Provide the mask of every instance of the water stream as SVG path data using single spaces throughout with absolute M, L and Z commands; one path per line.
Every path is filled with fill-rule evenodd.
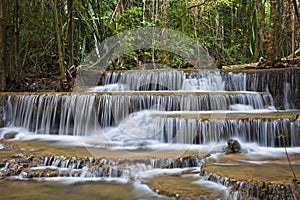
M 99 78 L 99 85 L 88 89 L 83 93 L 35 94 L 8 94 L 6 98 L 6 105 L 3 109 L 5 118 L 5 127 L 0 129 L 0 134 L 2 138 L 9 133 L 16 132 L 15 141 L 46 141 L 58 145 L 64 145 L 67 151 L 74 147 L 87 149 L 95 157 L 100 156 L 94 152 L 100 150 L 103 158 L 111 152 L 128 152 L 132 157 L 124 155 L 125 161 L 108 161 L 104 159 L 96 161 L 82 161 L 45 156 L 40 159 L 39 163 L 18 175 L 15 179 L 26 180 L 32 178 L 29 174 L 39 174 L 40 177 L 34 177 L 35 180 L 64 182 L 62 183 L 95 182 L 92 186 L 97 188 L 97 184 L 115 187 L 120 184 L 131 189 L 132 193 L 126 194 L 129 199 L 139 199 L 134 192 L 139 191 L 144 194 L 143 198 L 149 199 L 162 197 L 143 183 L 144 180 L 155 186 L 160 178 L 166 176 L 173 181 L 187 181 L 191 184 L 191 188 L 198 187 L 203 189 L 203 193 L 209 196 L 218 191 L 218 198 L 232 198 L 238 194 L 229 195 L 228 187 L 210 182 L 207 177 L 195 176 L 202 167 L 203 162 L 200 155 L 210 155 L 218 157 L 223 151 L 227 140 L 232 138 L 238 139 L 243 148 L 243 155 L 254 162 L 258 159 L 270 159 L 277 155 L 285 156 L 285 146 L 294 154 L 300 154 L 300 141 L 299 137 L 300 127 L 300 119 L 293 115 L 300 112 L 288 100 L 293 94 L 293 86 L 298 83 L 285 82 L 284 109 L 277 110 L 274 101 L 267 84 L 268 79 L 259 88 L 256 84 L 257 75 L 250 78 L 253 82 L 249 87 L 249 74 L 241 73 L 221 73 L 217 71 L 207 71 L 187 72 L 174 70 L 162 71 L 107 72 Z M 198 156 L 187 159 L 182 158 L 183 152 L 196 152 Z M 165 191 L 161 194 L 176 197 L 181 194 L 170 194 Z M 170 151 L 177 155 L 178 159 L 170 157 Z M 54 177 L 46 176 L 44 172 L 52 172 Z M 8 170 L 8 166 L 4 166 L 0 171 Z M 167 175 L 178 176 L 174 180 Z M 163 158 L 154 158 L 161 153 Z M 141 159 L 142 154 L 150 157 Z M 185 171 L 189 171 L 190 176 L 185 175 Z M 8 185 L 15 185 L 11 181 Z M 262 87 L 266 89 L 255 90 Z

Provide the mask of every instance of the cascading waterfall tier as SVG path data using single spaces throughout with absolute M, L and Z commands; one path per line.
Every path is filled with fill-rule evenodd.
M 281 109 L 300 109 L 300 68 L 283 68 L 281 69 L 272 69 L 250 70 L 241 70 L 237 72 L 226 71 L 222 71 L 221 75 L 226 84 L 225 85 L 225 90 L 230 91 L 246 91 L 269 92 L 273 97 L 275 102 L 275 106 Z
M 100 77 L 98 90 L 102 91 L 125 90 L 185 90 L 197 89 L 212 91 L 224 90 L 229 91 L 246 91 L 269 92 L 274 97 L 275 103 L 274 105 L 283 109 L 291 109 L 300 108 L 300 87 L 300 69 L 297 68 L 281 69 L 246 70 L 234 71 L 212 71 L 190 70 L 169 70 L 147 71 L 128 71 L 106 72 Z M 106 85 L 112 85 L 109 87 Z
M 276 79 L 268 71 L 260 74 L 252 73 L 235 73 L 222 71 L 176 70 L 157 70 L 147 71 L 128 71 L 106 72 L 100 77 L 99 86 L 94 88 L 91 92 L 76 93 L 34 94 L 7 94 L 6 105 L 2 107 L 2 115 L 6 126 L 13 126 L 22 127 L 38 134 L 51 134 L 81 136 L 87 136 L 93 133 L 99 133 L 100 129 L 120 126 L 131 114 L 145 110 L 154 110 L 162 112 L 184 112 L 223 111 L 223 119 L 215 119 L 212 114 L 209 119 L 199 119 L 162 116 L 153 118 L 153 122 L 159 124 L 158 129 L 159 134 L 154 139 L 166 143 L 204 144 L 234 137 L 240 138 L 246 142 L 256 142 L 263 146 L 299 146 L 299 142 L 296 136 L 299 127 L 289 121 L 291 117 L 284 119 L 269 119 L 249 115 L 249 119 L 228 119 L 225 111 L 232 110 L 250 110 L 254 112 L 258 110 L 274 110 L 274 103 L 273 98 L 269 92 L 275 90 L 269 85 L 278 83 L 269 83 Z M 285 80 L 291 90 L 287 90 L 282 99 L 288 99 L 297 94 L 298 83 L 297 74 L 299 70 L 285 70 L 284 75 L 276 81 Z M 142 115 L 137 121 L 142 124 L 148 124 L 150 116 Z M 284 145 L 281 140 L 276 138 L 284 136 L 287 141 Z M 250 92 L 245 90 L 257 90 L 261 92 Z M 288 108 L 292 108 L 291 104 L 286 103 Z
M 7 102 L 9 113 L 7 124 L 11 126 L 23 127 L 36 133 L 47 134 L 55 133 L 61 135 L 86 135 L 93 130 L 95 131 L 100 128 L 105 128 L 113 125 L 117 125 L 131 113 L 143 110 L 181 111 L 226 110 L 230 109 L 231 105 L 240 104 L 246 104 L 254 109 L 263 109 L 268 106 L 273 104 L 271 96 L 267 93 L 260 93 L 218 92 L 196 92 L 192 93 L 188 92 L 169 91 L 167 92 L 128 92 L 106 93 L 67 94 L 34 94 L 9 96 Z
M 4 167 L 0 168 L 1 177 L 12 176 L 12 175 L 24 178 L 33 178 L 56 177 L 66 177 L 95 178 L 122 178 L 126 181 L 133 179 L 136 174 L 149 170 L 156 169 L 165 169 L 201 167 L 203 160 L 195 156 L 183 157 L 177 159 L 167 158 L 158 159 L 158 158 L 140 160 L 140 161 L 121 160 L 117 161 L 108 160 L 103 158 L 96 158 L 92 157 L 86 158 L 69 158 L 57 156 L 31 156 L 27 157 L 23 156 L 15 160 L 10 160 L 6 162 Z
M 179 118 L 159 118 L 162 132 L 161 141 L 169 143 L 203 144 L 214 143 L 220 141 L 225 141 L 229 138 L 237 138 L 244 142 L 255 142 L 262 146 L 269 147 L 293 147 L 300 146 L 299 134 L 300 130 L 299 124 L 300 120 L 292 121 L 288 118 L 278 119 L 238 119 L 227 119 L 224 114 L 224 119 L 211 119 L 207 120 Z
M 132 72 L 128 71 L 122 72 L 123 71 L 115 72 L 107 72 L 102 75 L 98 85 L 122 84 L 127 85 L 129 90 L 138 90 L 136 91 L 143 90 L 147 91 L 160 90 L 181 90 L 184 79 L 185 74 L 181 71 L 172 70 L 168 71 L 134 71 Z

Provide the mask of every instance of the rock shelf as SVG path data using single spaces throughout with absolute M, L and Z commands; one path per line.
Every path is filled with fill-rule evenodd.
M 172 158 L 172 153 L 167 151 L 152 155 L 150 153 L 148 159 L 141 154 L 131 154 L 125 151 L 122 156 L 119 152 L 111 152 L 107 150 L 101 150 L 102 157 L 95 157 L 88 152 L 84 147 L 76 147 L 77 151 L 72 147 L 54 145 L 47 142 L 35 141 L 11 141 L 2 139 L 1 143 L 5 148 L 1 150 L 0 159 L 0 173 L 2 178 L 14 176 L 18 176 L 26 179 L 46 177 L 58 177 L 79 176 L 83 176 L 117 177 L 121 177 L 123 172 L 130 166 L 143 163 L 154 167 L 170 169 L 174 168 L 195 167 L 200 170 L 195 171 L 185 170 L 176 175 L 161 175 L 148 179 L 140 179 L 154 191 L 162 195 L 173 197 L 180 197 L 184 199 L 205 199 L 205 197 L 218 198 L 222 198 L 227 195 L 223 193 L 216 193 L 209 189 L 204 189 L 194 190 L 197 186 L 189 184 L 201 177 L 205 180 L 211 181 L 227 187 L 229 191 L 230 199 L 295 199 L 299 198 L 299 182 L 293 183 L 293 178 L 285 156 L 263 157 L 251 157 L 247 153 L 227 154 L 221 153 L 218 158 L 204 152 L 186 152 L 181 156 Z M 290 160 L 296 174 L 300 174 L 300 154 L 290 154 Z M 129 175 L 129 179 L 136 180 L 135 174 Z M 112 160 L 117 153 L 119 155 L 118 160 Z M 85 173 L 81 169 L 86 169 Z M 189 174 L 193 176 L 185 177 Z

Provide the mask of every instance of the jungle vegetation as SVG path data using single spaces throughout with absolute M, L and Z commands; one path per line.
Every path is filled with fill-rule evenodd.
M 300 28 L 299 10 L 300 0 L 137 0 L 23 0 L 0 0 L 0 91 L 15 90 L 22 88 L 24 84 L 28 84 L 28 78 L 43 77 L 55 77 L 61 81 L 62 85 L 67 85 L 74 76 L 74 72 L 87 55 L 97 44 L 114 35 L 137 27 L 159 27 L 179 31 L 196 40 L 219 62 L 224 65 L 257 62 L 262 55 L 271 66 L 276 60 L 286 57 L 293 60 L 299 54 Z M 127 69 L 134 65 L 150 61 L 151 51 L 146 49 L 133 52 L 119 59 L 113 69 L 123 66 Z M 155 62 L 159 62 L 167 65 L 180 67 L 185 65 L 184 60 L 171 53 L 156 50 L 155 55 Z

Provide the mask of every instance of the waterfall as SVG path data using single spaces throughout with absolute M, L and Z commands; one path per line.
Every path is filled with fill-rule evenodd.
M 300 108 L 300 102 L 299 95 L 300 87 L 299 70 L 291 68 L 287 69 L 266 70 L 258 71 L 251 71 L 243 73 L 241 72 L 237 73 L 227 72 L 221 72 L 224 81 L 226 82 L 225 86 L 225 90 L 230 91 L 248 91 L 267 92 L 271 93 L 274 99 L 276 107 L 280 107 L 282 109 L 291 109 Z
M 225 89 L 228 91 L 246 91 L 247 89 L 247 77 L 246 73 L 237 73 L 227 72 L 229 73 L 222 72 L 222 76 L 225 78 L 223 78 L 226 84 L 225 85 Z M 256 91 L 254 90 L 249 90 L 252 91 Z
M 219 119 L 201 120 L 195 119 L 173 118 L 160 118 L 160 123 L 163 127 L 162 137 L 161 137 L 164 142 L 173 143 L 200 144 L 205 144 L 228 140 L 228 138 L 237 138 L 244 142 L 255 142 L 262 146 L 269 147 L 281 147 L 288 146 L 295 147 L 300 145 L 300 141 L 298 136 L 300 129 L 297 125 L 300 121 L 292 122 L 288 119 L 278 119 L 274 120 L 264 119 L 249 119 L 245 120 L 235 119 Z
M 224 90 L 224 83 L 219 71 L 214 71 L 210 72 L 206 71 L 195 71 L 187 72 L 175 70 L 170 70 L 166 71 L 160 70 L 158 71 L 137 71 L 129 72 L 131 71 L 119 72 L 107 72 L 102 75 L 99 85 L 103 87 L 94 88 L 98 91 L 103 91 L 103 88 L 107 88 L 111 89 L 119 87 L 125 90 L 143 91 L 164 90 L 193 90 L 216 91 L 220 91 Z
M 178 90 L 182 88 L 183 81 L 185 76 L 184 72 L 175 70 L 170 70 L 168 71 L 136 71 L 130 72 L 132 71 L 118 72 L 107 72 L 102 76 L 99 84 L 102 85 L 118 84 L 125 85 L 129 86 L 129 90 L 145 91 L 156 90 Z
M 299 146 L 300 141 L 297 136 L 299 119 L 293 119 L 290 115 L 279 119 L 260 117 L 274 109 L 278 96 L 273 99 L 272 93 L 278 95 L 279 92 L 273 92 L 277 88 L 285 90 L 280 97 L 285 109 L 293 109 L 296 105 L 289 99 L 297 99 L 299 81 L 295 77 L 298 72 L 287 70 L 276 78 L 269 72 L 256 73 L 205 71 L 154 70 L 150 71 L 130 71 L 106 72 L 101 76 L 99 85 L 89 92 L 77 93 L 35 94 L 8 94 L 4 111 L 5 123 L 12 127 L 22 127 L 37 134 L 48 134 L 79 136 L 86 136 L 102 134 L 104 129 L 106 136 L 113 130 L 112 135 L 106 137 L 115 141 L 119 139 L 123 141 L 134 139 L 123 135 L 125 131 L 138 139 L 154 140 L 162 143 L 203 144 L 225 140 L 232 137 L 238 138 L 244 142 L 255 142 L 265 147 Z M 242 119 L 226 117 L 228 110 L 247 111 L 244 115 L 258 113 Z M 153 111 L 161 113 L 153 116 Z M 218 110 L 220 114 L 213 114 Z M 273 73 L 279 74 L 281 70 Z M 191 116 L 200 115 L 196 118 Z M 138 126 L 138 130 L 133 128 Z
M 101 76 L 98 88 L 94 88 L 93 91 L 113 91 L 120 90 L 124 91 L 132 90 L 136 91 L 141 90 L 145 91 L 154 90 L 197 90 L 218 91 L 222 90 L 231 91 L 248 91 L 267 92 L 271 93 L 274 98 L 276 107 L 287 109 L 300 108 L 299 92 L 300 90 L 299 70 L 291 68 L 287 69 L 266 70 L 256 71 L 236 72 L 220 71 L 200 71 L 194 70 L 188 71 L 169 70 L 147 71 L 132 71 L 106 72 Z
M 151 95 L 139 95 L 139 93 L 125 94 L 124 95 L 118 94 L 114 95 L 106 94 L 97 95 L 93 94 L 72 94 L 60 95 L 56 94 L 30 95 L 22 95 L 10 96 L 7 101 L 10 106 L 11 119 L 10 120 L 10 126 L 20 126 L 37 133 L 47 134 L 54 133 L 61 135 L 87 135 L 92 132 L 94 132 L 101 127 L 103 128 L 118 124 L 127 117 L 131 113 L 149 109 L 159 109 L 165 111 L 192 111 L 215 110 L 228 110 L 230 105 L 239 104 L 245 104 L 257 109 L 263 109 L 268 105 L 272 105 L 272 98 L 269 94 L 249 93 L 206 93 L 202 95 L 190 94 L 175 92 L 169 95 L 159 94 Z

